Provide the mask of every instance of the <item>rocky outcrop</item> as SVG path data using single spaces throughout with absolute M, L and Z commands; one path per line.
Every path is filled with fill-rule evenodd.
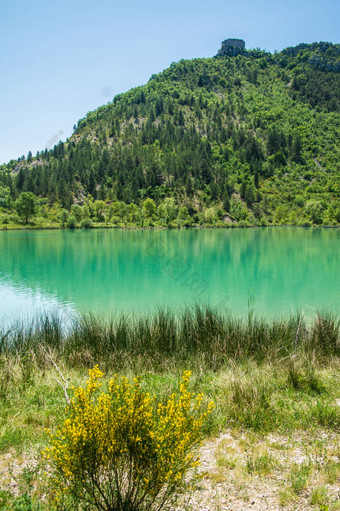
M 245 41 L 241 39 L 227 39 L 223 41 L 222 42 L 221 48 L 218 52 L 217 56 L 232 56 L 245 53 Z

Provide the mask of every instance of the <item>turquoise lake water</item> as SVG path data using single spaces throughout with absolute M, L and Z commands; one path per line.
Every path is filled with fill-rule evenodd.
M 262 316 L 285 315 L 298 309 L 309 315 L 316 309 L 326 309 L 340 313 L 340 229 L 312 229 L 277 227 L 246 229 L 198 229 L 161 231 L 91 230 L 61 231 L 18 231 L 0 232 L 0 316 L 2 320 L 26 318 L 41 310 L 90 311 L 109 314 L 115 311 L 144 312 L 152 310 L 157 306 L 169 306 L 173 308 L 196 302 L 208 303 L 224 311 L 239 315 L 247 314 L 249 301 L 254 303 L 255 312 Z

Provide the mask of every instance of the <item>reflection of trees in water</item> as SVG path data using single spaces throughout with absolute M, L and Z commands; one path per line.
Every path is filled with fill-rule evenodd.
M 337 284 L 340 288 L 338 246 L 340 232 L 335 230 L 286 228 L 262 228 L 258 229 L 196 229 L 181 231 L 125 231 L 121 230 L 75 231 L 18 232 L 0 233 L 0 272 L 9 276 L 13 284 L 23 284 L 32 289 L 38 287 L 48 293 L 56 293 L 63 300 L 71 300 L 82 306 L 104 304 L 106 299 L 119 303 L 120 298 L 145 293 L 146 300 L 156 300 L 172 292 L 180 302 L 187 293 L 180 282 L 174 282 L 164 269 L 165 261 L 176 256 L 186 263 L 192 272 L 198 272 L 209 284 L 206 296 L 227 294 L 231 297 L 230 304 L 241 301 L 246 306 L 249 291 L 255 294 L 257 303 L 262 302 L 271 308 L 281 293 L 281 300 L 286 298 L 291 301 L 287 306 L 305 301 L 320 303 L 319 298 L 325 289 L 329 288 L 329 299 L 335 296 Z M 157 246 L 162 247 L 162 251 L 156 250 Z

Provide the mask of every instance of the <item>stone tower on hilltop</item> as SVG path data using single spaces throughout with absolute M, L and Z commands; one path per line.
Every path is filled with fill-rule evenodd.
M 218 52 L 217 56 L 222 56 L 226 55 L 230 56 L 239 54 L 244 52 L 245 50 L 245 41 L 241 39 L 229 39 L 231 38 L 224 40 L 222 43 L 221 48 Z

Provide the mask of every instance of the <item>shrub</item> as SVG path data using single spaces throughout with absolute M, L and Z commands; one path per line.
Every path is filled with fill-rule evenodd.
M 64 228 L 66 223 L 67 223 L 68 219 L 68 212 L 66 210 L 62 210 L 60 217 L 61 223 L 61 227 Z
M 185 473 L 199 463 L 196 449 L 201 437 L 201 427 L 205 418 L 214 405 L 209 405 L 206 411 L 202 410 L 202 394 L 194 395 L 188 391 L 190 372 L 186 371 L 181 382 L 179 394 L 174 393 L 164 402 L 157 402 L 156 397 L 142 390 L 140 381 L 137 377 L 131 384 L 127 378 L 115 376 L 110 380 L 107 392 L 98 392 L 103 374 L 97 366 L 89 372 L 89 378 L 85 388 L 80 387 L 74 391 L 75 395 L 68 408 L 66 420 L 56 433 L 51 435 L 51 446 L 43 451 L 44 456 L 51 461 L 54 478 L 58 490 L 70 495 L 81 503 L 87 503 L 91 509 L 119 511 L 131 511 L 161 509 L 165 504 L 175 500 L 177 491 L 185 484 Z
M 204 213 L 204 219 L 206 223 L 210 224 L 214 223 L 216 216 L 215 211 L 213 207 L 206 209 Z
M 36 225 L 41 227 L 45 224 L 46 220 L 43 216 L 36 216 L 33 222 L 32 220 L 31 223 L 32 223 Z
M 179 209 L 178 216 L 178 220 L 179 220 L 185 223 L 186 222 L 190 220 L 190 218 L 188 210 L 186 206 L 181 206 Z
M 76 223 L 76 218 L 73 216 L 69 216 L 67 222 L 67 227 L 70 229 L 75 229 L 76 225 L 77 221 Z
M 16 224 L 20 222 L 20 219 L 18 215 L 14 214 L 12 214 L 11 216 L 10 214 L 9 220 L 11 223 L 15 223 Z
M 93 227 L 93 224 L 90 218 L 88 217 L 84 218 L 81 222 L 81 227 L 87 229 L 89 229 Z
M 81 206 L 78 204 L 72 204 L 71 209 L 71 215 L 75 217 L 76 221 L 79 222 L 82 220 L 83 212 Z

